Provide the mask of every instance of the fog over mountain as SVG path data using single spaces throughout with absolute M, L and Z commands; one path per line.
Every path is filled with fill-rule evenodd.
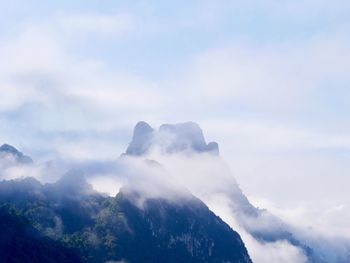
M 215 213 L 239 233 L 253 262 L 347 262 L 350 254 L 350 240 L 339 237 L 325 235 L 317 229 L 305 229 L 296 222 L 288 223 L 264 209 L 255 207 L 243 193 L 227 165 L 220 156 L 218 143 L 212 142 L 206 143 L 202 129 L 195 123 L 166 124 L 155 129 L 145 122 L 139 122 L 135 126 L 131 142 L 124 153 L 114 161 L 97 161 L 60 163 L 54 160 L 48 163 L 22 162 L 18 156 L 25 156 L 9 145 L 3 146 L 1 177 L 14 180 L 1 182 L 1 201 L 13 203 L 28 214 L 28 204 L 31 208 L 30 200 L 55 200 L 64 196 L 79 206 L 83 205 L 80 214 L 58 214 L 54 211 L 45 213 L 52 213 L 53 226 L 40 226 L 41 232 L 55 239 L 64 237 L 65 228 L 85 229 L 98 218 L 100 202 L 108 196 L 126 195 L 137 209 L 146 210 L 150 209 L 149 204 L 161 200 L 157 205 L 166 206 L 186 202 L 192 194 L 207 205 Z M 20 177 L 33 176 L 44 182 L 55 181 L 60 173 L 65 175 L 55 183 L 49 183 L 43 186 L 33 179 L 14 179 Z M 63 203 L 62 209 L 70 209 L 67 203 Z M 71 225 L 70 220 L 79 224 L 77 226 Z M 19 188 L 23 196 L 18 196 Z M 50 193 L 50 197 L 40 197 Z M 187 216 L 185 210 L 181 216 Z M 116 259 L 122 255 L 117 253 Z M 109 195 L 98 194 L 95 191 Z
M 210 208 L 231 223 L 231 226 L 247 234 L 246 241 L 253 259 L 262 260 L 269 260 L 258 257 L 270 249 L 272 255 L 269 261 L 302 262 L 308 260 L 312 262 L 347 262 L 349 255 L 349 242 L 340 238 L 328 237 L 317 234 L 317 230 L 309 231 L 305 229 L 298 229 L 297 223 L 290 225 L 263 209 L 259 209 L 253 206 L 242 192 L 234 178 L 229 168 L 219 156 L 217 144 L 214 153 L 207 150 L 202 130 L 192 122 L 173 125 L 162 125 L 157 132 L 148 126 L 146 135 L 139 132 L 139 125 L 146 126 L 143 121 L 135 126 L 133 139 L 127 151 L 134 146 L 136 141 L 142 150 L 142 155 L 145 159 L 154 160 L 162 164 L 169 174 L 170 179 L 185 185 L 193 193 L 208 204 Z M 138 157 L 140 152 L 134 149 Z M 161 127 L 170 127 L 165 130 Z
M 181 184 L 165 177 L 167 174 L 160 164 L 153 160 L 131 159 L 127 154 L 114 161 L 116 165 L 106 163 L 100 164 L 88 163 L 71 165 L 70 170 L 55 182 L 43 184 L 32 177 L 27 177 L 25 172 L 35 168 L 35 163 L 22 162 L 20 158 L 15 157 L 24 155 L 11 146 L 5 144 L 1 149 L 7 150 L 2 160 L 6 164 L 1 171 L 1 177 L 6 178 L 9 174 L 8 167 L 22 168 L 20 174 L 0 181 L 0 211 L 1 221 L 8 222 L 1 226 L 6 230 L 6 224 L 14 225 L 3 236 L 0 242 L 0 256 L 8 262 L 24 261 L 29 262 L 106 262 L 114 261 L 137 262 L 252 262 L 243 242 L 238 234 L 217 216 L 199 199 L 194 196 Z M 96 177 L 100 180 L 113 179 L 112 186 L 118 193 L 113 197 L 94 190 Z M 184 150 L 190 138 L 180 136 L 181 147 L 175 150 Z M 49 173 L 51 168 L 44 168 L 41 172 Z M 47 242 L 47 248 L 43 248 L 42 242 Z M 8 162 L 9 156 L 15 159 Z M 18 244 L 24 249 L 17 249 Z M 37 178 L 44 178 L 42 174 Z
M 59 1 L 3 0 L 0 9 L 0 183 L 17 190 L 10 196 L 28 196 L 33 189 L 32 207 L 20 210 L 7 204 L 0 211 L 6 223 L 14 220 L 7 234 L 22 233 L 28 240 L 13 238 L 11 242 L 28 246 L 34 242 L 32 253 L 26 249 L 28 259 L 35 255 L 47 250 L 58 249 L 52 256 L 65 260 L 74 246 L 87 258 L 96 258 L 101 253 L 109 260 L 119 234 L 127 229 L 125 222 L 126 215 L 136 215 L 135 226 L 141 224 L 147 233 L 161 233 L 168 245 L 178 243 L 173 249 L 180 248 L 187 260 L 198 240 L 214 235 L 205 231 L 190 242 L 187 237 L 196 210 L 186 206 L 182 210 L 172 202 L 191 194 L 224 222 L 217 225 L 220 229 L 226 229 L 225 224 L 238 233 L 251 260 L 258 263 L 303 262 L 310 260 L 321 262 L 348 262 L 350 231 L 350 124 L 348 115 L 350 111 L 350 0 L 333 0 L 235 1 L 231 0 L 173 1 L 137 1 L 63 0 Z M 188 215 L 180 228 L 162 232 L 166 225 L 174 222 L 157 220 L 158 214 L 151 209 L 145 215 L 140 212 L 150 200 L 151 207 L 163 207 L 166 214 Z M 59 192 L 67 188 L 67 193 L 77 197 L 76 192 L 93 197 L 75 202 L 62 202 Z M 131 204 L 115 198 L 124 189 L 132 188 L 138 193 Z M 202 217 L 218 222 L 202 205 Z M 197 259 L 208 254 L 211 242 L 207 242 Z M 86 215 L 93 220 L 79 225 L 82 215 Z M 78 226 L 76 235 L 63 229 Z M 70 205 L 77 203 L 85 209 L 72 210 Z M 11 250 L 3 239 L 3 251 Z M 167 245 L 150 242 L 152 248 Z M 122 216 L 113 218 L 113 208 Z M 105 251 L 98 244 L 108 244 Z M 219 253 L 222 258 L 233 255 Z M 43 216 L 29 217 L 37 212 Z M 140 239 L 125 239 L 137 243 Z M 120 228 L 112 228 L 115 221 Z

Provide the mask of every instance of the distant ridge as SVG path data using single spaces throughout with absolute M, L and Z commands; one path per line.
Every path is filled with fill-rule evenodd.
M 25 155 L 14 147 L 8 144 L 3 144 L 0 148 L 0 158 L 7 155 L 14 157 L 17 162 L 23 164 L 29 164 L 33 163 L 33 161 L 30 157 Z

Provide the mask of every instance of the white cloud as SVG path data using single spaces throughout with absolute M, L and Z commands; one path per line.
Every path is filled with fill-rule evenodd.
M 118 36 L 126 34 L 133 31 L 136 25 L 135 17 L 130 14 L 99 14 L 91 13 L 89 14 L 83 13 L 79 14 L 65 15 L 58 16 L 58 23 L 62 28 L 66 32 L 67 32 L 71 35 L 81 35 L 90 34 L 102 36 Z
M 350 231 L 346 228 L 350 219 L 350 206 L 346 203 L 341 203 L 335 204 L 331 201 L 325 202 L 316 206 L 311 201 L 310 203 L 306 202 L 298 205 L 283 204 L 277 204 L 268 199 L 258 198 L 251 196 L 250 199 L 253 203 L 260 207 L 264 207 L 276 215 L 292 225 L 295 225 L 302 228 L 306 231 L 321 234 L 330 238 L 331 239 L 337 237 L 350 238 Z
M 117 178 L 116 178 L 115 174 L 109 175 L 104 174 L 100 176 L 96 175 L 88 181 L 92 185 L 93 185 L 94 190 L 95 190 L 101 193 L 105 193 L 110 195 L 111 196 L 115 196 L 119 191 L 122 185 L 121 180 Z
M 15 110 L 26 104 L 36 103 L 53 110 L 57 104 L 62 108 L 75 106 L 83 111 L 90 111 L 96 114 L 103 112 L 107 114 L 131 114 L 135 111 L 145 112 L 158 110 L 164 102 L 162 90 L 154 83 L 135 75 L 113 69 L 103 62 L 87 58 L 83 59 L 72 56 L 66 49 L 65 44 L 59 41 L 61 35 L 56 31 L 51 31 L 47 28 L 34 26 L 26 30 L 16 38 L 4 43 L 0 47 L 0 90 L 3 94 L 4 100 L 0 107 L 3 111 L 10 110 Z M 60 120 L 56 118 L 55 122 Z
M 166 101 L 164 91 L 153 82 L 135 74 L 119 70 L 99 60 L 74 56 L 69 50 L 60 31 L 51 22 L 46 25 L 29 25 L 18 35 L 4 41 L 0 46 L 0 89 L 2 101 L 0 105 L 0 118 L 2 119 L 1 140 L 30 150 L 32 154 L 45 149 L 46 155 L 50 152 L 68 154 L 71 158 L 74 153 L 75 158 L 105 158 L 107 154 L 106 146 L 117 149 L 112 157 L 118 155 L 121 149 L 120 144 L 126 145 L 126 141 L 121 142 L 122 139 L 117 139 L 119 134 L 130 128 L 138 119 L 155 119 L 154 112 L 160 112 Z M 65 133 L 80 133 L 79 139 L 73 141 Z M 107 139 L 100 135 L 113 132 L 117 135 Z
M 203 126 L 209 128 L 206 130 L 210 131 L 212 137 L 224 138 L 226 141 L 231 137 L 234 142 L 234 147 L 239 147 L 243 150 L 259 152 L 301 151 L 306 150 L 326 150 L 339 149 L 350 150 L 350 134 L 346 133 L 338 133 L 326 131 L 320 131 L 316 129 L 307 129 L 303 127 L 293 126 L 287 122 L 277 121 L 263 121 L 245 118 L 247 119 L 221 120 L 208 120 L 207 122 L 203 122 Z
M 252 258 L 253 262 L 262 263 L 277 263 L 281 262 L 290 263 L 304 263 L 308 262 L 307 258 L 300 249 L 292 245 L 286 241 L 280 241 L 266 244 L 262 244 L 252 238 L 249 241 L 249 238 L 246 238 L 245 241 L 252 252 Z
M 245 43 L 211 49 L 198 55 L 190 65 L 183 81 L 175 84 L 180 86 L 184 86 L 191 91 L 192 98 L 199 102 L 217 105 L 214 103 L 230 103 L 252 108 L 284 111 L 290 109 L 297 111 L 310 105 L 311 100 L 323 89 L 325 84 L 331 86 L 335 89 L 339 88 L 340 83 L 348 83 L 350 80 L 346 70 L 349 66 L 350 50 L 348 46 L 349 40 L 341 32 L 312 38 L 310 40 L 290 43 L 282 43 L 259 47 L 250 46 Z

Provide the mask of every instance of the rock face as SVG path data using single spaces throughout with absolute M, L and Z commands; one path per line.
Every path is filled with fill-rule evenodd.
M 33 162 L 31 158 L 30 157 L 25 155 L 21 152 L 16 149 L 16 148 L 12 146 L 7 144 L 3 144 L 0 148 L 0 158 L 7 158 L 9 157 L 14 159 L 17 163 L 22 164 L 30 164 Z
M 218 144 L 215 142 L 206 143 L 202 130 L 196 123 L 190 122 L 175 124 L 163 124 L 157 131 L 150 127 L 150 125 L 145 122 L 140 122 L 135 126 L 132 140 L 126 151 L 126 155 L 138 156 L 146 154 L 154 147 L 158 147 L 163 152 L 168 154 L 182 152 L 209 153 L 217 155 L 219 154 Z
M 135 201 L 141 194 L 129 188 L 122 189 L 116 197 L 108 197 L 92 191 L 90 186 L 79 177 L 73 180 L 74 188 L 69 187 L 67 191 L 63 187 L 73 179 L 64 178 L 56 183 L 43 185 L 34 179 L 4 181 L 0 182 L 0 231 L 6 234 L 6 240 L 17 240 L 21 246 L 22 254 L 17 250 L 7 250 L 7 243 L 0 240 L 0 258 L 11 259 L 11 252 L 17 261 L 5 261 L 8 262 L 107 262 L 111 261 L 144 262 L 251 262 L 246 249 L 238 233 L 233 230 L 210 210 L 204 203 L 190 194 L 175 201 L 159 198 L 147 199 L 141 204 Z M 9 213 L 1 207 L 10 206 L 16 209 L 17 213 Z M 32 259 L 31 247 L 36 249 L 39 261 Z M 26 228 L 35 233 L 36 238 L 22 234 L 27 232 Z M 17 230 L 12 232 L 10 225 L 18 225 Z M 46 256 L 53 255 L 50 260 L 42 259 Z M 26 221 L 25 226 L 15 222 L 22 222 Z M 19 241 L 15 236 L 20 236 Z
M 126 225 L 128 226 L 120 229 L 120 236 L 124 236 L 124 241 L 121 242 L 120 247 L 122 258 L 125 258 L 131 262 L 246 262 L 251 262 L 246 249 L 238 233 L 234 231 L 218 217 L 208 209 L 204 203 L 192 196 L 191 198 L 181 200 L 181 202 L 174 202 L 164 199 L 149 199 L 144 202 L 141 209 L 132 202 L 133 198 L 127 191 L 121 191 L 112 202 L 113 206 L 118 208 L 118 212 L 121 217 L 115 221 L 115 217 L 108 217 L 103 219 L 111 228 L 115 225 Z M 134 250 L 129 250 L 131 246 Z M 138 193 L 130 193 L 133 195 Z
M 131 155 L 136 155 L 136 156 L 145 154 L 149 149 L 151 147 L 152 141 L 154 135 L 154 131 L 148 123 L 142 121 L 137 123 L 134 129 L 132 140 L 128 147 L 126 151 L 126 154 Z

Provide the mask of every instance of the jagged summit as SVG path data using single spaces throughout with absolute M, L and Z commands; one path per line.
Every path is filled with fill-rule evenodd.
M 126 152 L 127 155 L 135 155 L 137 156 L 145 154 L 149 149 L 152 143 L 152 139 L 154 136 L 154 129 L 147 123 L 143 121 L 139 121 L 136 125 L 134 129 L 132 140 L 127 149 Z
M 134 129 L 134 136 L 139 136 L 143 134 L 148 134 L 153 132 L 154 130 L 147 122 L 141 121 L 137 123 Z
M 3 144 L 0 148 L 0 158 L 5 156 L 8 155 L 12 156 L 18 163 L 25 164 L 29 164 L 33 162 L 33 161 L 30 157 L 25 155 L 14 147 L 8 144 Z
M 189 122 L 174 124 L 162 124 L 158 130 L 154 130 L 150 125 L 143 121 L 136 123 L 132 139 L 126 151 L 126 155 L 139 156 L 145 154 L 153 147 L 155 146 L 159 147 L 161 151 L 168 153 L 187 152 L 193 152 L 202 153 L 206 152 L 218 155 L 219 151 L 218 144 L 215 142 L 206 143 L 202 130 L 199 125 L 193 122 Z
M 206 144 L 204 136 L 202 130 L 199 125 L 193 122 L 185 122 L 187 123 L 171 124 L 166 124 L 162 125 L 159 129 L 159 133 L 168 134 L 170 135 L 171 139 L 167 145 L 167 152 L 173 152 L 184 151 L 190 149 L 196 152 L 205 152 L 216 151 L 218 154 L 218 147 L 217 143 L 213 142 Z

